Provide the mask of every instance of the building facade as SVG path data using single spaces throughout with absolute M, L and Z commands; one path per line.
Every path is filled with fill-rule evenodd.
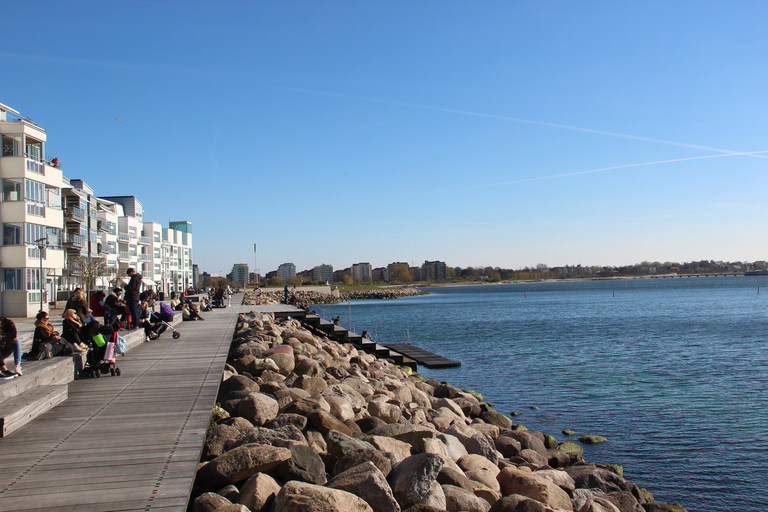
M 118 284 L 128 268 L 135 268 L 143 277 L 144 286 L 165 294 L 194 286 L 191 222 L 183 221 L 170 222 L 166 229 L 156 222 L 144 221 L 143 205 L 133 196 L 99 197 L 83 180 L 64 178 L 60 160 L 46 155 L 47 133 L 31 120 L 20 116 L 17 111 L 0 103 L 0 135 L 3 141 L 0 156 L 0 226 L 4 232 L 0 250 L 0 316 L 33 317 L 41 308 L 47 310 L 51 301 L 66 299 L 76 286 L 88 290 L 105 289 Z
M 318 281 L 330 283 L 333 282 L 333 266 L 326 264 L 322 264 L 314 267 L 311 272 L 311 276 L 314 281 Z
M 353 280 L 353 282 L 357 283 L 372 282 L 372 267 L 370 263 L 366 262 L 360 262 L 352 265 L 351 269 L 351 273 Z
M 249 264 L 239 263 L 238 264 L 234 264 L 231 273 L 227 276 L 229 280 L 239 283 L 244 289 L 249 283 Z
M 45 149 L 47 138 L 46 131 L 29 119 L 21 117 L 17 111 L 0 103 L 0 136 L 2 140 L 2 150 L 0 154 L 0 179 L 2 183 L 2 194 L 0 198 L 0 221 L 4 235 L 0 249 L 0 269 L 2 273 L 2 289 L 0 293 L 0 315 L 14 317 L 32 317 L 41 309 L 47 309 L 47 304 L 55 295 L 64 267 L 64 252 L 62 236 L 63 216 L 61 205 L 62 171 L 58 160 L 46 156 Z
M 429 281 L 447 280 L 447 267 L 445 262 L 437 261 L 425 261 L 421 268 L 421 273 L 420 280 Z
M 290 277 L 296 276 L 296 266 L 292 263 L 283 263 L 278 267 L 277 272 L 277 276 L 284 280 L 284 284 L 287 284 Z

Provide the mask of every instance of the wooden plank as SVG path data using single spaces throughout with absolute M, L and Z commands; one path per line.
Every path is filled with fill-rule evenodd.
M 54 385 L 50 386 L 42 386 L 28 391 L 21 395 L 5 401 L 0 405 L 0 437 L 5 437 L 12 432 L 22 427 L 44 413 L 66 400 L 68 393 L 67 385 Z

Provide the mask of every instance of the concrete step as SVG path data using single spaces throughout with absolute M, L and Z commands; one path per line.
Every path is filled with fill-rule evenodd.
M 0 437 L 5 437 L 10 433 L 20 428 L 67 399 L 68 393 L 68 388 L 67 384 L 40 386 L 29 390 L 0 404 Z M 18 377 L 12 380 L 24 379 Z
M 84 354 L 75 354 L 67 356 L 59 356 L 39 361 L 22 361 L 23 376 L 5 381 L 0 381 L 0 405 L 25 393 L 40 387 L 55 385 L 65 385 L 75 379 L 76 373 L 81 368 L 84 361 Z M 7 365 L 12 370 L 13 364 Z

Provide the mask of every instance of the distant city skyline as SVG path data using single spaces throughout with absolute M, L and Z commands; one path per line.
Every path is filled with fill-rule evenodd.
M 247 263 L 264 274 L 291 260 L 300 271 L 326 262 L 338 269 L 364 260 L 376 267 L 403 260 L 416 264 L 437 259 L 455 267 L 486 266 L 515 269 L 539 264 L 621 266 L 647 261 L 766 260 L 765 224 L 768 217 L 768 41 L 764 28 L 768 3 L 758 1 L 488 2 L 451 1 L 439 2 L 243 2 L 212 5 L 208 2 L 130 1 L 115 3 L 41 1 L 4 3 L 3 45 L 0 49 L 0 100 L 46 128 L 50 155 L 59 159 L 65 177 L 82 179 L 101 193 L 139 196 L 158 219 L 189 219 L 195 232 L 194 262 L 204 272 L 226 275 L 235 263 Z

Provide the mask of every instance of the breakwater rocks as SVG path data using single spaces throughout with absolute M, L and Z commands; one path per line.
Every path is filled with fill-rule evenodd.
M 469 511 L 474 512 L 629 512 L 685 510 L 674 505 L 656 505 L 649 492 L 622 478 L 620 466 L 585 463 L 581 446 L 572 442 L 560 443 L 545 433 L 527 430 L 483 402 L 481 395 L 408 373 L 355 347 L 313 335 L 296 320 L 276 320 L 272 316 L 252 313 L 240 315 L 195 481 L 193 510 L 199 512 L 399 512 Z
M 397 287 L 393 288 L 385 288 L 372 290 L 356 291 L 341 293 L 338 297 L 334 295 L 321 293 L 314 291 L 304 291 L 299 288 L 296 292 L 299 302 L 307 301 L 311 304 L 335 304 L 349 300 L 374 299 L 394 299 L 404 297 L 424 295 L 428 295 L 428 292 L 412 287 Z M 278 304 L 282 302 L 285 294 L 281 291 L 273 291 L 265 292 L 263 291 L 261 295 L 261 303 L 265 305 L 270 304 Z M 256 305 L 257 299 L 253 291 L 246 291 L 243 300 L 243 305 Z

